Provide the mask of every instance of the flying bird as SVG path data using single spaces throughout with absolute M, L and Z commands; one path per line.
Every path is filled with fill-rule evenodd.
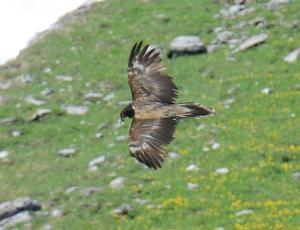
M 132 118 L 131 127 L 129 131 L 129 151 L 131 156 L 136 158 L 140 162 L 154 169 L 160 168 L 167 155 L 167 152 L 163 146 L 170 144 L 173 140 L 177 122 L 183 118 L 213 116 L 214 110 L 194 102 L 184 103 L 176 103 L 176 99 L 178 95 L 178 89 L 170 76 L 165 73 L 165 68 L 160 59 L 159 54 L 155 49 L 149 49 L 149 44 L 142 48 L 143 41 L 135 43 L 131 51 L 128 62 L 128 82 L 131 89 L 132 101 L 120 112 L 120 120 L 123 122 L 126 117 Z

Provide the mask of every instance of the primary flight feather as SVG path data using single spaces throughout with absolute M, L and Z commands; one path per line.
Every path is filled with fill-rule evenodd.
M 178 93 L 178 89 L 173 81 L 173 79 L 164 72 L 165 68 L 159 57 L 159 53 L 154 49 L 149 50 L 149 45 L 142 47 L 142 42 L 135 43 L 131 51 L 128 62 L 128 82 L 131 89 L 132 98 L 132 102 L 125 107 L 120 113 L 120 117 L 122 121 L 127 117 L 132 118 L 131 127 L 129 131 L 129 149 L 130 155 L 134 157 L 140 162 L 154 169 L 160 168 L 166 157 L 167 153 L 164 146 L 172 142 L 178 120 L 188 117 L 200 117 L 213 115 L 214 110 L 203 106 L 197 103 L 182 103 L 176 104 L 176 100 Z

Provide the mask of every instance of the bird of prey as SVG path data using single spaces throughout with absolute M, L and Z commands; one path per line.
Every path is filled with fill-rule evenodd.
M 130 155 L 134 157 L 140 162 L 154 169 L 160 168 L 166 157 L 167 153 L 164 147 L 172 142 L 176 127 L 176 123 L 183 118 L 194 117 L 204 117 L 214 115 L 214 110 L 196 103 L 191 102 L 187 103 L 176 103 L 178 90 L 171 77 L 164 72 L 165 68 L 159 57 L 159 53 L 154 49 L 149 50 L 149 44 L 142 48 L 142 41 L 134 44 L 129 57 L 128 66 L 128 82 L 131 89 L 132 98 L 132 102 L 127 105 L 120 113 L 120 120 L 123 121 L 127 117 L 132 118 L 131 127 L 129 131 L 129 149 Z

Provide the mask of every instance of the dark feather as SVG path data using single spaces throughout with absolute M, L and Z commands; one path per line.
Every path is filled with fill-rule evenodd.
M 159 52 L 153 54 L 155 48 L 148 51 L 149 45 L 146 45 L 141 51 L 142 45 L 142 41 L 135 44 L 132 49 L 129 57 L 128 70 L 128 78 L 130 86 L 132 93 L 132 97 L 133 104 L 141 103 L 146 104 L 144 103 L 158 102 L 172 104 L 176 103 L 177 93 L 178 89 L 170 76 L 169 76 L 164 73 L 164 66 L 160 63 Z
M 154 168 L 161 167 L 161 163 L 163 163 L 167 153 L 162 146 L 169 144 L 173 140 L 176 127 L 176 119 L 169 117 L 171 118 L 166 118 L 147 120 L 133 119 L 131 127 L 129 133 L 129 146 L 130 154 L 136 158 L 140 162 L 146 165 L 150 168 Z

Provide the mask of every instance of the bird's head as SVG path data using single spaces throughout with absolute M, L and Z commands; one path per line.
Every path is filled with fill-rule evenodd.
M 132 104 L 131 103 L 127 105 L 120 113 L 120 123 L 123 123 L 126 117 L 131 118 L 134 116 L 134 111 L 132 107 Z

